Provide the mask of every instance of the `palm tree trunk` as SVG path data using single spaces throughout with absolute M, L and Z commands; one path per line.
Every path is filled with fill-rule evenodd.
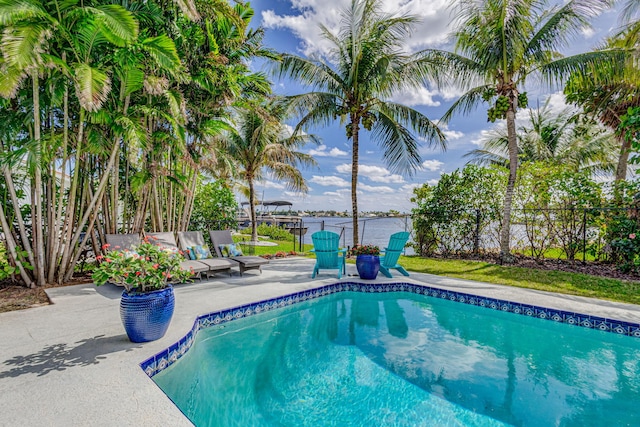
M 33 93 L 34 134 L 34 139 L 36 142 L 36 159 L 35 164 L 33 196 L 32 205 L 34 212 L 32 220 L 33 242 L 35 253 L 36 284 L 42 286 L 46 284 L 45 271 L 45 265 L 44 243 L 42 215 L 42 177 L 41 162 L 40 119 L 39 84 L 38 70 L 34 70 L 32 75 Z
M 69 93 L 68 84 L 65 84 L 63 99 L 63 120 L 62 163 L 60 168 L 61 174 L 61 181 L 56 212 L 51 232 L 54 236 L 54 245 L 50 250 L 52 254 L 51 258 L 52 260 L 48 273 L 48 281 L 52 283 L 55 279 L 55 274 L 57 266 L 57 261 L 60 257 L 62 242 L 61 236 L 65 231 L 60 227 L 65 223 L 62 221 L 63 213 L 64 197 L 66 193 L 65 188 L 67 175 L 66 174 L 68 155 L 67 156 L 68 140 L 69 115 L 68 108 L 68 97 Z M 61 58 L 66 62 L 66 53 L 64 51 Z
M 15 265 L 19 268 L 20 275 L 26 286 L 31 287 L 35 287 L 34 284 L 29 275 L 26 271 L 20 259 L 16 249 L 16 244 L 5 214 L 3 206 L 0 203 L 0 230 L 3 230 L 5 236 L 6 248 L 9 254 L 9 258 L 14 260 Z
M 23 242 L 24 248 L 28 255 L 29 262 L 32 266 L 35 265 L 33 251 L 27 235 L 26 229 L 20 208 L 20 204 L 18 199 L 10 169 L 6 164 L 2 168 L 6 183 L 6 189 L 11 199 L 14 210 L 14 213 L 18 223 L 21 241 Z M 5 230 L 6 235 L 10 230 Z M 0 148 L 2 148 L 2 144 L 0 142 Z
M 189 191 L 185 192 L 182 204 L 182 216 L 180 224 L 181 226 L 181 230 L 187 231 L 188 229 L 194 205 L 195 193 L 198 180 L 198 170 L 194 169 L 191 179 L 190 183 L 190 187 Z
M 257 234 L 257 222 L 254 199 L 255 201 L 255 192 L 253 180 L 253 177 L 248 177 L 247 181 L 249 186 L 249 199 L 250 213 L 252 228 L 251 241 L 258 241 Z
M 617 138 L 620 143 L 621 147 L 618 163 L 616 171 L 615 181 L 617 182 L 626 180 L 626 178 L 628 167 L 628 162 L 631 145 L 631 141 L 626 139 L 623 135 L 618 135 Z
M 90 215 L 94 214 L 93 210 L 96 209 L 98 202 L 102 197 L 104 193 L 110 172 L 114 166 L 119 147 L 118 143 L 113 145 L 107 165 L 104 170 L 97 189 L 90 201 L 86 210 L 82 216 L 82 218 L 77 225 L 76 230 L 71 240 L 68 244 L 68 249 L 64 254 L 61 264 L 61 268 L 59 278 L 61 282 L 67 276 L 66 273 L 69 268 L 73 269 L 73 265 L 69 265 L 69 261 L 71 258 L 71 249 L 78 243 L 81 232 L 87 223 Z
M 512 257 L 510 251 L 510 235 L 511 213 L 514 188 L 517 175 L 518 157 L 518 152 L 515 121 L 515 109 L 513 100 L 510 100 L 510 106 L 506 114 L 508 142 L 509 160 L 509 176 L 505 196 L 501 231 L 500 238 L 500 258 L 501 262 L 506 263 L 512 262 Z
M 359 245 L 358 217 L 359 213 L 358 209 L 357 194 L 358 173 L 359 167 L 359 131 L 358 118 L 352 116 L 351 122 L 352 132 L 352 173 L 351 186 L 352 208 L 353 245 Z

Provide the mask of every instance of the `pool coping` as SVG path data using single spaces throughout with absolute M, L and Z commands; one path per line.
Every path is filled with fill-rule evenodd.
M 202 329 L 279 308 L 341 292 L 383 293 L 394 292 L 408 292 L 486 308 L 546 320 L 633 337 L 640 338 L 640 323 L 631 322 L 557 309 L 522 303 L 433 287 L 409 282 L 385 283 L 366 283 L 345 281 L 326 285 L 269 299 L 211 312 L 197 317 L 188 333 L 172 345 L 141 362 L 139 366 L 151 378 L 171 366 L 187 353 L 194 343 L 197 333 Z

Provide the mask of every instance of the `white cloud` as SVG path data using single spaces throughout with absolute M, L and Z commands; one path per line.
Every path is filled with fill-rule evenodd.
M 432 159 L 434 160 L 425 160 L 422 164 L 423 167 L 428 170 L 434 172 L 440 170 L 444 163 L 438 160 Z
M 471 143 L 477 146 L 482 146 L 486 140 L 490 137 L 492 133 L 492 129 L 486 129 L 482 130 L 471 138 Z
M 393 193 L 397 190 L 395 190 L 387 186 L 370 186 L 365 184 L 359 183 L 358 186 L 358 190 L 374 193 Z
M 327 151 L 327 146 L 323 144 L 319 146 L 318 145 L 317 149 L 313 149 L 309 151 L 309 155 L 323 157 L 337 157 L 344 156 L 348 155 L 348 153 L 339 149 L 336 146 Z
M 370 165 L 359 165 L 358 170 L 359 176 L 367 178 L 374 182 L 393 183 L 401 183 L 406 182 L 402 176 L 395 174 L 391 174 L 389 170 L 383 167 Z M 341 164 L 336 167 L 336 170 L 340 173 L 351 173 L 351 164 Z
M 314 175 L 309 181 L 323 186 L 327 186 L 346 187 L 350 186 L 350 183 L 342 178 L 335 176 L 320 176 Z
M 595 34 L 595 30 L 593 28 L 587 27 L 583 27 L 580 31 L 581 34 L 587 39 L 591 38 Z
M 278 15 L 272 10 L 266 10 L 262 12 L 262 25 L 269 29 L 283 29 L 291 31 L 300 41 L 298 48 L 304 55 L 321 54 L 326 55 L 331 46 L 320 34 L 317 24 L 324 24 L 332 33 L 337 34 L 340 24 L 340 13 L 350 4 L 350 0 L 291 0 L 291 10 L 289 14 Z M 446 43 L 451 24 L 449 4 L 451 0 L 408 0 L 401 2 L 394 0 L 383 0 L 381 3 L 383 11 L 396 15 L 409 14 L 416 15 L 420 18 L 420 22 L 416 24 L 411 37 L 406 40 L 406 45 L 412 52 L 427 47 L 436 47 Z
M 440 179 L 432 179 L 427 181 L 428 184 L 434 186 L 438 184 L 439 180 Z
M 323 195 L 327 196 L 331 196 L 340 198 L 344 197 L 344 194 L 340 192 L 336 191 L 330 191 L 326 192 L 323 192 Z
M 466 135 L 462 132 L 453 130 L 444 130 L 443 132 L 449 141 L 453 140 L 457 140 L 462 138 Z
M 462 132 L 458 131 L 449 129 L 448 124 L 444 123 L 438 123 L 438 125 L 442 131 L 449 141 L 456 140 L 463 138 L 466 135 Z
M 440 106 L 440 102 L 432 99 L 440 93 L 437 91 L 432 91 L 422 86 L 421 88 L 408 91 L 398 92 L 391 97 L 391 101 L 403 104 L 410 107 L 424 105 L 433 107 Z
M 423 184 L 415 183 L 409 183 L 411 184 L 406 184 L 400 187 L 402 191 L 409 193 L 412 193 L 414 188 L 417 188 L 421 186 Z
M 271 181 L 265 181 L 261 183 L 264 188 L 267 189 L 271 188 L 276 189 L 283 189 L 286 187 L 283 184 Z

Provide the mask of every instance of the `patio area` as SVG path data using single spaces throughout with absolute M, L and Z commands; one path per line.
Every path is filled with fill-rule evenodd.
M 166 425 L 187 426 L 191 424 L 144 372 L 139 366 L 141 362 L 182 338 L 191 328 L 197 316 L 222 309 L 272 298 L 337 282 L 336 275 L 323 272 L 315 279 L 310 278 L 315 260 L 297 257 L 275 260 L 263 267 L 263 273 L 250 272 L 241 277 L 237 272 L 231 278 L 221 273 L 212 279 L 176 286 L 176 307 L 174 317 L 166 335 L 158 341 L 141 344 L 129 342 L 120 321 L 118 308 L 121 289 L 111 285 L 96 287 L 90 284 L 47 289 L 52 305 L 0 314 L 0 393 L 3 403 L 0 425 L 59 426 L 114 426 Z M 375 283 L 410 282 L 448 290 L 631 322 L 640 324 L 640 306 L 536 291 L 415 273 L 409 279 L 395 274 L 392 280 L 379 275 Z M 341 281 L 359 281 L 354 264 L 347 264 L 347 274 Z

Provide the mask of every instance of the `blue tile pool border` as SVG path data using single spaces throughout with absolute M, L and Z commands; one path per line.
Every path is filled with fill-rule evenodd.
M 497 299 L 410 283 L 385 283 L 373 284 L 348 282 L 337 283 L 257 302 L 209 313 L 197 317 L 191 330 L 181 339 L 166 349 L 143 361 L 140 366 L 148 376 L 152 377 L 170 366 L 182 357 L 191 347 L 199 330 L 286 306 L 340 292 L 382 293 L 387 292 L 408 292 L 506 312 L 547 320 L 634 337 L 640 339 L 640 324 L 578 313 Z

